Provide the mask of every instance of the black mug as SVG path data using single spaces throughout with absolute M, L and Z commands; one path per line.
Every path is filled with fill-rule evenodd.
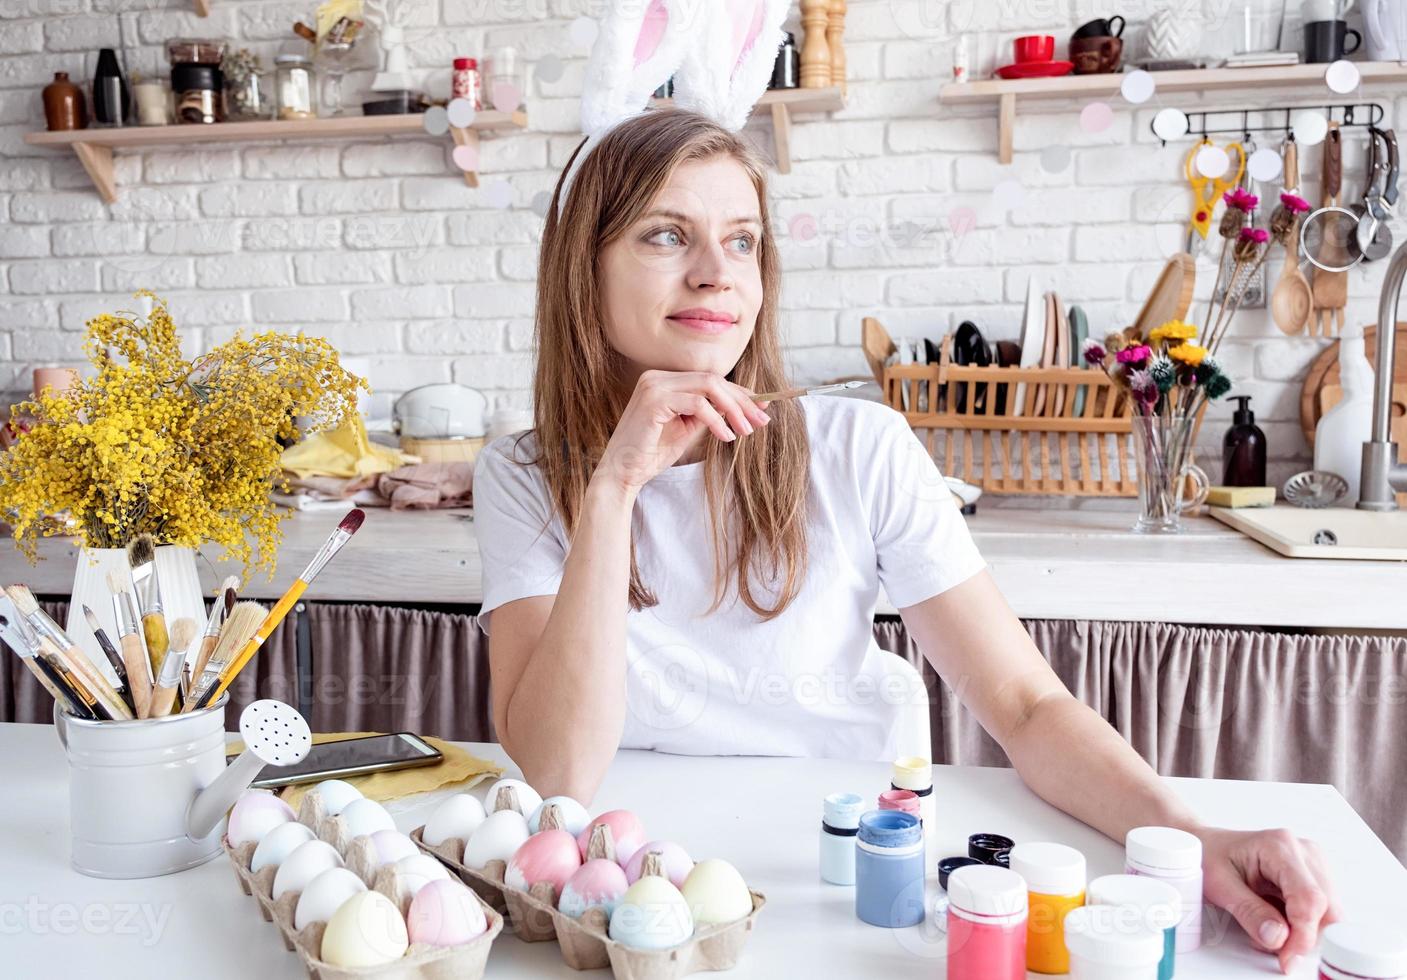
M 1120 37 L 1126 23 L 1122 16 L 1116 15 L 1107 19 L 1101 18 L 1090 21 L 1080 27 L 1073 33 L 1072 38 L 1078 38 L 1107 36 Z
M 1304 51 L 1306 63 L 1327 63 L 1337 61 L 1358 50 L 1362 39 L 1358 31 L 1347 28 L 1346 22 L 1341 20 L 1311 22 L 1304 25 Z M 1345 48 L 1345 40 L 1348 35 L 1352 36 L 1354 45 L 1350 48 Z

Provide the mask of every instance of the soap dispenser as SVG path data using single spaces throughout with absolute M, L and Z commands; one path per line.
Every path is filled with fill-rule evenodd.
M 1266 485 L 1266 435 L 1255 423 L 1255 418 L 1249 406 L 1250 396 L 1236 396 L 1232 399 L 1239 403 L 1234 415 L 1233 424 L 1224 437 L 1223 458 L 1223 485 L 1237 487 L 1261 487 Z

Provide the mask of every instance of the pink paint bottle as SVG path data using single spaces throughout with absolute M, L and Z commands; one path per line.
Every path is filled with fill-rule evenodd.
M 948 879 L 947 980 L 1026 980 L 1027 884 L 1016 872 L 994 866 L 972 865 L 953 870 Z
M 898 810 L 904 812 L 912 813 L 922 821 L 923 817 L 920 797 L 915 792 L 905 789 L 892 789 L 880 793 L 878 799 L 878 808 Z
M 1404 980 L 1407 976 L 1407 938 L 1397 931 L 1385 926 L 1369 926 L 1365 924 L 1337 922 L 1328 926 L 1322 931 L 1318 977 L 1322 980 Z

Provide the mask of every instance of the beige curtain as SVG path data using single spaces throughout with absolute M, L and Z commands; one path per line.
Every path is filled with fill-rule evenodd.
M 1334 784 L 1396 855 L 1407 856 L 1407 707 L 1407 638 L 1388 636 L 1322 636 L 1260 630 L 1213 629 L 1154 623 L 1027 621 L 1026 628 L 1071 691 L 1107 719 L 1162 775 Z M 933 697 L 932 722 L 935 761 L 954 764 L 1007 765 L 1004 754 L 925 663 L 898 619 L 875 623 L 879 644 L 921 666 Z

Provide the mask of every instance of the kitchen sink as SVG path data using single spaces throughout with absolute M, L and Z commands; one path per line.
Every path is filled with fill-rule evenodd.
M 1349 508 L 1305 509 L 1284 504 L 1266 508 L 1209 508 L 1212 516 L 1283 555 L 1294 558 L 1359 559 L 1407 561 L 1407 511 L 1376 512 Z

